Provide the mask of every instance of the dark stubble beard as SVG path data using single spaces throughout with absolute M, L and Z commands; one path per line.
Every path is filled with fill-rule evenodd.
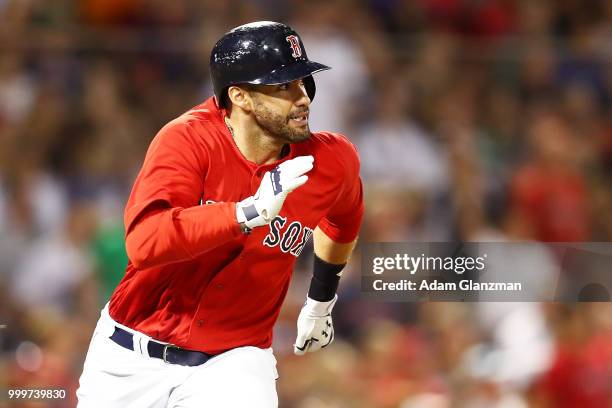
M 261 103 L 255 103 L 254 117 L 257 124 L 269 134 L 273 137 L 281 141 L 288 143 L 301 143 L 311 138 L 311 133 L 308 124 L 304 127 L 294 128 L 289 125 L 289 118 L 274 113 L 269 110 Z

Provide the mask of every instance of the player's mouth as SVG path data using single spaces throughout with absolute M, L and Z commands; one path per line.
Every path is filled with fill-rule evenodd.
M 290 117 L 290 121 L 292 121 L 296 124 L 300 126 L 304 126 L 308 124 L 309 111 L 305 111 L 296 115 L 294 115 Z

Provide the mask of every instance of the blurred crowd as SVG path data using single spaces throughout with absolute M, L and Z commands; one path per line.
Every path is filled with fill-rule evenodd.
M 367 207 L 360 242 L 445 241 L 612 241 L 612 2 L 601 0 L 371 0 L 255 1 L 175 0 L 0 0 L 0 326 L 0 388 L 64 388 L 71 397 L 46 404 L 51 407 L 73 407 L 82 364 L 97 316 L 123 274 L 127 259 L 123 245 L 122 210 L 150 140 L 163 124 L 211 95 L 207 61 L 213 42 L 231 27 L 255 20 L 279 20 L 289 23 L 302 35 L 309 57 L 334 67 L 316 76 L 317 95 L 311 108 L 311 129 L 344 132 L 360 150 Z M 304 251 L 295 270 L 293 284 L 276 328 L 274 346 L 279 362 L 280 407 L 311 408 L 485 408 L 600 408 L 612 406 L 612 308 L 609 303 L 389 303 L 365 301 L 360 295 L 359 247 L 343 280 L 334 317 L 337 339 L 331 348 L 302 358 L 291 355 L 295 322 L 309 282 L 310 253 Z

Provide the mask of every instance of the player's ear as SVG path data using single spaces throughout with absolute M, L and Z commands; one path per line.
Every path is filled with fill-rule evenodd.
M 228 97 L 232 104 L 239 107 L 244 110 L 248 112 L 252 111 L 252 100 L 250 95 L 248 91 L 245 87 L 234 86 L 230 86 L 227 91 Z

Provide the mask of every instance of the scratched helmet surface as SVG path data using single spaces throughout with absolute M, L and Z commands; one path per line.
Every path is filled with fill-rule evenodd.
M 210 60 L 210 71 L 215 95 L 221 107 L 227 107 L 227 90 L 229 86 L 247 83 L 254 84 L 276 85 L 300 79 L 304 80 L 307 93 L 312 101 L 314 97 L 316 89 L 312 74 L 324 70 L 331 69 L 328 66 L 309 60 L 301 38 L 293 29 L 282 23 L 267 21 L 260 21 L 243 25 L 235 28 L 223 35 L 212 49 Z

